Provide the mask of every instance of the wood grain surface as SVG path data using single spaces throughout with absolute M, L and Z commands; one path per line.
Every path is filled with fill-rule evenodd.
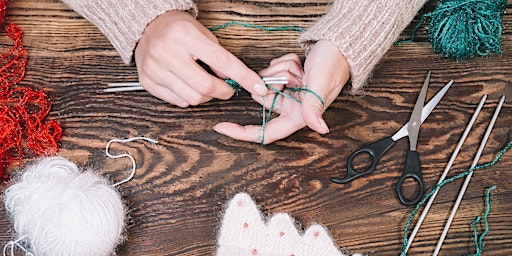
M 246 124 L 260 124 L 262 108 L 243 92 L 226 101 L 217 100 L 195 107 L 183 109 L 169 105 L 144 92 L 102 93 L 108 82 L 138 81 L 135 67 L 124 65 L 117 53 L 99 30 L 59 1 L 53 0 L 16 0 L 8 2 L 7 19 L 22 28 L 28 55 L 27 73 L 22 85 L 48 90 L 53 104 L 50 117 L 61 120 L 64 132 L 59 153 L 85 168 L 92 168 L 116 181 L 123 179 L 130 167 L 129 159 L 107 159 L 103 149 L 110 139 L 144 136 L 159 140 L 158 145 L 142 142 L 113 145 L 113 153 L 128 152 L 135 158 L 138 168 L 134 179 L 119 188 L 130 210 L 126 242 L 116 250 L 119 255 L 213 255 L 223 209 L 230 198 L 240 191 L 249 192 L 267 216 L 280 211 L 289 213 L 304 227 L 314 223 L 324 224 L 342 249 L 371 255 L 398 255 L 402 244 L 404 225 L 412 208 L 399 204 L 393 187 L 401 174 L 408 145 L 407 140 L 400 140 L 381 160 L 375 172 L 345 185 L 333 184 L 330 178 L 344 176 L 347 156 L 356 149 L 373 141 L 391 135 L 408 120 L 427 71 L 433 70 L 428 98 L 452 78 L 455 83 L 421 128 L 418 145 L 427 192 L 436 184 L 481 97 L 487 93 L 489 98 L 450 172 L 449 177 L 468 169 L 500 97 L 505 94 L 507 99 L 479 163 L 489 162 L 511 140 L 512 108 L 512 18 L 510 0 L 503 22 L 502 54 L 456 62 L 435 54 L 421 29 L 416 42 L 394 46 L 380 62 L 363 96 L 351 95 L 347 86 L 324 115 L 331 133 L 320 135 L 306 128 L 281 141 L 266 146 L 233 140 L 212 130 L 212 126 L 221 120 Z M 441 255 L 459 255 L 475 253 L 470 222 L 484 211 L 484 191 L 491 186 L 498 186 L 492 193 L 492 209 L 489 219 L 490 231 L 485 240 L 484 255 L 510 255 L 512 251 L 512 181 L 510 177 L 512 155 L 509 151 L 496 166 L 476 171 L 441 251 Z M 232 21 L 242 21 L 265 26 L 293 25 L 307 27 L 327 11 L 330 1 L 289 0 L 276 2 L 260 0 L 241 1 L 206 0 L 199 3 L 200 13 L 199 20 L 209 27 Z M 215 32 L 221 44 L 255 70 L 264 69 L 272 59 L 291 52 L 304 56 L 296 41 L 298 32 L 265 32 L 257 29 L 231 27 Z M 442 188 L 408 255 L 428 255 L 432 253 L 463 181 L 458 180 Z M 0 207 L 0 245 L 4 245 L 14 237 L 13 230 L 4 207 Z M 32 159 L 12 165 L 8 172 L 14 176 L 22 172 L 21 168 Z M 428 3 L 423 12 L 431 10 L 436 1 Z M 408 37 L 414 23 L 402 35 Z M 2 33 L 2 46 L 8 42 Z M 2 191 L 9 185 L 5 183 L 0 186 Z

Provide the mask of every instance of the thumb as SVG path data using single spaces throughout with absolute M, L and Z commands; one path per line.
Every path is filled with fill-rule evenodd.
M 326 107 L 324 102 L 325 96 L 321 96 L 326 93 L 319 92 L 315 92 L 314 89 L 308 89 L 304 93 L 302 100 L 301 113 L 302 111 L 302 117 L 307 126 L 313 130 L 321 134 L 325 134 L 329 132 L 329 129 L 326 123 L 322 117 Z

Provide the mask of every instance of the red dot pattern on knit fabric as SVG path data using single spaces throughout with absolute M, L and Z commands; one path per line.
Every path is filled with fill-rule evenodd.
M 320 237 L 320 232 L 316 231 L 314 233 L 313 231 L 313 236 L 316 238 Z M 249 227 L 249 223 L 248 222 L 244 222 L 243 224 L 243 228 L 246 229 L 250 228 Z M 244 205 L 244 202 L 241 200 L 237 202 L 237 205 L 240 207 Z M 254 249 L 251 251 L 252 255 L 256 255 L 258 254 L 258 250 L 256 249 Z M 280 231 L 279 234 L 280 237 L 284 237 L 285 233 L 284 231 Z M 295 256 L 295 254 L 293 253 L 289 255 L 291 256 Z

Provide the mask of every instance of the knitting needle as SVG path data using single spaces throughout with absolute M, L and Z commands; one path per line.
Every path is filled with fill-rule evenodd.
M 472 171 L 466 178 L 460 191 L 457 199 L 447 222 L 439 240 L 435 250 L 433 256 L 437 256 L 440 250 L 452 222 L 460 204 L 469 183 L 473 173 Z M 481 154 L 489 137 L 490 134 L 501 109 L 505 99 L 505 96 L 502 96 L 497 107 L 489 125 L 483 138 L 481 142 L 478 150 L 470 169 L 474 168 L 477 164 L 479 160 Z
M 461 137 L 448 163 L 437 184 L 442 183 L 446 177 L 458 154 L 468 135 L 487 98 L 487 95 L 484 95 L 481 100 Z M 430 198 L 423 211 L 414 229 L 411 233 L 408 239 L 408 243 L 404 251 L 405 254 L 410 247 L 424 220 L 439 190 L 437 190 Z
M 128 82 L 124 83 L 109 83 L 108 86 L 112 88 L 104 89 L 104 92 L 116 92 L 131 91 L 135 91 L 146 90 L 137 82 Z M 261 79 L 265 82 L 266 85 L 280 85 L 287 84 L 289 80 L 285 77 L 265 77 Z

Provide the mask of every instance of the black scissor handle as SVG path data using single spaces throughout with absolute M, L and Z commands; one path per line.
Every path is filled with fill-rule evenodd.
M 419 159 L 418 152 L 416 151 L 408 150 L 405 166 L 405 170 L 404 170 L 400 179 L 396 185 L 397 194 L 401 203 L 408 206 L 413 205 L 419 202 L 422 197 L 424 192 L 423 189 L 423 183 L 421 169 L 421 165 Z M 411 199 L 407 199 L 403 194 L 402 190 L 402 186 L 405 180 L 411 178 L 415 180 L 419 186 L 419 190 L 416 196 Z
M 331 180 L 336 183 L 341 184 L 346 183 L 360 176 L 368 174 L 372 172 L 375 168 L 379 160 L 396 142 L 390 137 L 386 137 L 386 138 L 379 140 L 357 150 L 350 155 L 347 161 L 347 175 L 343 178 L 332 178 Z M 367 167 L 364 171 L 357 172 L 354 168 L 353 161 L 357 155 L 365 153 L 371 155 L 371 165 Z

